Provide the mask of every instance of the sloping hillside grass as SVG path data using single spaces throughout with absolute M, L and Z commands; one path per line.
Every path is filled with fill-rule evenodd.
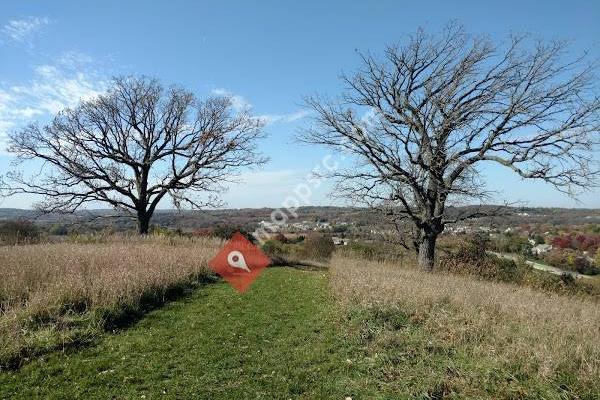
M 334 256 L 329 271 L 309 271 L 287 268 L 270 268 L 242 295 L 223 282 L 205 285 L 182 297 L 150 312 L 125 329 L 114 332 L 94 331 L 94 343 L 81 347 L 40 353 L 18 369 L 0 372 L 0 398 L 43 398 L 288 399 L 524 399 L 600 399 L 599 369 L 600 365 L 600 312 L 596 302 L 542 292 L 510 284 L 478 280 L 473 277 L 439 273 L 429 274 L 393 263 L 377 263 Z M 170 251 L 154 243 L 138 250 L 154 257 Z
M 411 268 L 401 268 L 395 263 L 376 263 L 337 257 L 331 263 L 331 287 L 336 296 L 345 303 L 355 330 L 349 335 L 359 338 L 363 359 L 385 390 L 418 397 L 426 390 L 433 398 L 490 398 L 599 399 L 600 394 L 600 308 L 596 301 L 542 292 L 515 284 L 481 281 L 473 277 L 441 273 L 427 273 Z
M 17 367 L 34 355 L 91 342 L 103 331 L 129 324 L 146 311 L 196 286 L 210 275 L 206 262 L 217 252 L 220 241 L 212 239 L 196 239 L 149 237 L 91 237 L 81 238 L 74 243 L 59 243 L 0 247 L 0 359 L 0 369 Z
M 99 399 L 117 398 L 138 399 L 314 399 L 375 398 L 376 390 L 371 384 L 363 382 L 350 361 L 353 348 L 347 346 L 339 330 L 337 308 L 328 294 L 326 273 L 301 271 L 287 268 L 270 268 L 242 296 L 224 282 L 204 286 L 185 299 L 173 302 L 150 313 L 132 327 L 116 335 L 107 334 L 99 344 L 76 352 L 57 353 L 25 365 L 20 370 L 0 373 L 0 398 L 70 398 Z

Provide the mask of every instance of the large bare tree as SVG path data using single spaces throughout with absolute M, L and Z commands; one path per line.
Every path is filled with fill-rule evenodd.
M 257 152 L 256 143 L 262 136 L 262 124 L 260 120 L 249 115 L 248 110 L 235 110 L 230 99 L 226 97 L 216 97 L 201 101 L 190 92 L 178 87 L 164 88 L 157 80 L 144 77 L 116 77 L 106 94 L 82 103 L 75 108 L 62 111 L 46 126 L 34 124 L 10 136 L 9 152 L 16 155 L 18 165 L 28 160 L 42 161 L 34 176 L 24 174 L 19 169 L 9 172 L 4 178 L 4 192 L 9 195 L 23 193 L 44 196 L 37 207 L 46 212 L 71 212 L 89 204 L 105 203 L 116 209 L 126 211 L 137 219 L 139 233 L 144 234 L 148 232 L 150 220 L 156 208 L 165 197 L 170 197 L 176 207 L 197 208 L 214 204 L 217 199 L 216 194 L 242 168 L 264 163 L 265 159 Z
M 439 35 L 430 35 L 420 30 L 401 44 L 387 47 L 382 58 L 362 53 L 362 66 L 355 74 L 342 77 L 347 88 L 339 100 L 329 100 L 314 96 L 307 99 L 307 105 L 315 111 L 314 124 L 299 136 L 305 142 L 328 146 L 336 151 L 344 151 L 356 161 L 355 165 L 333 171 L 330 176 L 338 179 L 338 194 L 364 202 L 383 212 L 389 222 L 398 227 L 409 227 L 413 234 L 403 245 L 416 249 L 420 266 L 428 270 L 433 269 L 436 240 L 447 224 L 482 214 L 475 206 L 462 213 L 449 213 L 449 205 L 481 203 L 488 193 L 479 173 L 481 164 L 492 163 L 508 168 L 524 178 L 542 180 L 571 195 L 594 184 L 599 170 L 593 149 L 600 136 L 600 104 L 595 67 L 586 57 L 569 57 L 565 43 L 534 40 L 527 36 L 513 36 L 505 43 L 497 45 L 487 38 L 467 35 L 459 25 L 451 24 Z

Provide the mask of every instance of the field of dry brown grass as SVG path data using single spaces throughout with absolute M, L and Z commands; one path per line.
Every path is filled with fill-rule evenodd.
M 203 238 L 194 239 L 151 237 L 117 237 L 86 238 L 72 242 L 0 247 L 0 265 L 2 278 L 0 282 L 0 366 L 18 364 L 29 356 L 57 348 L 65 347 L 92 340 L 105 329 L 127 323 L 144 312 L 144 308 L 150 308 L 165 301 L 169 297 L 187 289 L 206 278 L 208 274 L 207 262 L 216 252 L 220 245 L 220 240 Z
M 410 267 L 400 267 L 394 262 L 371 262 L 337 256 L 331 262 L 331 286 L 335 295 L 351 308 L 368 309 L 378 322 L 373 325 L 363 321 L 361 331 L 368 357 L 389 360 L 381 367 L 390 378 L 390 385 L 395 384 L 392 378 L 402 376 L 404 380 L 419 379 L 416 375 L 428 373 L 422 369 L 429 359 L 433 368 L 443 363 L 445 369 L 439 371 L 440 394 L 459 393 L 470 398 L 490 398 L 489 387 L 493 387 L 492 398 L 516 398 L 545 396 L 563 398 L 596 398 L 600 393 L 600 307 L 597 301 L 541 292 L 527 287 L 479 280 L 473 277 L 439 273 L 426 273 Z M 410 342 L 411 349 L 402 348 Z

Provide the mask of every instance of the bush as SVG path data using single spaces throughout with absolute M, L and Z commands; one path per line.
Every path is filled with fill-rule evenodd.
M 454 273 L 466 274 L 478 276 L 488 280 L 507 282 L 519 282 L 523 281 L 524 276 L 529 267 L 511 260 L 497 257 L 486 253 L 488 239 L 482 236 L 476 235 L 467 238 L 458 244 L 456 248 L 451 250 L 448 254 L 440 258 L 439 269 Z
M 230 240 L 234 233 L 239 232 L 254 244 L 255 240 L 252 234 L 242 227 L 237 226 L 223 225 L 219 225 L 214 228 L 213 231 L 214 236 L 226 240 Z
M 330 259 L 332 254 L 335 250 L 335 246 L 331 238 L 317 234 L 313 234 L 306 237 L 302 245 L 300 254 L 302 258 L 307 259 L 312 259 L 320 261 L 326 261 Z
M 283 234 L 282 233 L 278 233 L 273 239 L 276 241 L 277 241 L 284 244 L 289 243 L 289 239 Z
M 50 227 L 49 232 L 50 235 L 60 236 L 64 236 L 68 235 L 69 232 L 67 226 L 60 224 L 55 224 Z
M 530 255 L 532 246 L 530 242 L 529 244 L 528 238 L 514 233 L 507 233 L 497 238 L 493 246 L 496 251 L 507 253 L 512 253 L 526 255 Z
M 388 261 L 403 261 L 406 256 L 406 249 L 405 249 L 399 245 L 385 242 L 374 242 L 370 243 L 352 240 L 347 246 L 341 246 L 338 251 L 344 255 L 350 257 L 356 257 L 367 260 L 383 262 Z
M 595 267 L 589 260 L 585 257 L 580 256 L 575 258 L 573 266 L 573 270 L 581 274 L 591 275 L 595 275 L 600 274 L 600 268 Z
M 212 228 L 198 228 L 193 231 L 192 234 L 193 237 L 211 237 L 215 236 Z
M 276 261 L 283 258 L 287 258 L 291 254 L 290 249 L 285 246 L 284 244 L 279 241 L 275 240 L 267 240 L 262 246 L 263 252 L 267 255 L 273 260 L 274 264 L 278 264 Z
M 470 237 L 459 243 L 447 254 L 441 257 L 438 267 L 439 270 L 459 274 L 476 276 L 485 280 L 507 282 L 530 287 L 547 292 L 588 297 L 600 299 L 600 282 L 587 279 L 576 279 L 569 273 L 558 275 L 536 270 L 522 262 L 517 262 L 486 253 L 480 238 Z
M 23 219 L 17 219 L 15 220 L 8 220 L 0 223 L 0 243 L 9 244 L 20 244 L 37 242 L 39 238 L 39 230 L 31 221 Z
M 596 267 L 592 261 L 588 260 L 588 258 L 580 255 L 574 250 L 570 249 L 554 249 L 546 255 L 543 259 L 546 263 L 553 266 L 582 274 L 591 275 L 595 275 L 600 274 L 600 267 Z
M 164 237 L 170 237 L 181 236 L 179 231 L 175 230 L 169 228 L 156 225 L 152 225 L 150 228 L 150 234 L 152 235 Z

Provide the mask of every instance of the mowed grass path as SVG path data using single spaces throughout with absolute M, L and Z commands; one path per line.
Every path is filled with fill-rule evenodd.
M 45 360 L 34 360 L 17 371 L 0 373 L 0 398 L 69 398 L 222 399 L 237 399 L 340 398 L 357 395 L 373 398 L 370 390 L 364 386 L 359 393 L 352 393 L 354 373 L 346 360 L 348 348 L 339 332 L 334 301 L 329 298 L 326 273 L 285 268 L 273 268 L 265 271 L 245 294 L 239 294 L 225 283 L 209 284 L 195 291 L 190 297 L 174 302 L 152 312 L 130 328 L 115 334 L 106 334 L 96 346 L 47 356 Z
M 466 306 L 456 309 L 448 303 L 451 299 L 431 276 L 429 284 L 439 300 L 411 311 L 408 303 L 389 308 L 379 303 L 367 307 L 353 301 L 347 303 L 330 297 L 334 293 L 350 296 L 356 294 L 383 295 L 382 300 L 417 296 L 423 289 L 424 281 L 411 285 L 412 273 L 402 282 L 402 271 L 392 282 L 393 270 L 382 270 L 380 275 L 364 275 L 368 270 L 351 268 L 353 264 L 340 260 L 329 273 L 282 268 L 267 269 L 246 294 L 239 294 L 225 283 L 206 284 L 186 297 L 153 311 L 129 328 L 113 334 L 104 334 L 96 345 L 54 353 L 27 363 L 18 371 L 0 372 L 0 399 L 346 399 L 497 399 L 599 399 L 597 382 L 578 378 L 579 364 L 558 355 L 554 364 L 558 371 L 548 376 L 539 375 L 537 362 L 508 352 L 513 330 L 522 326 L 507 326 L 508 344 L 492 335 L 499 327 L 491 326 L 491 333 L 469 319 Z M 499 315 L 482 307 L 478 316 L 484 325 Z M 451 286 L 460 277 L 448 278 L 447 289 L 453 291 L 461 286 Z M 384 292 L 388 284 L 400 285 L 397 292 Z M 527 339 L 519 329 L 514 341 Z M 473 281 L 475 286 L 487 284 Z M 534 298 L 543 294 L 530 293 Z

